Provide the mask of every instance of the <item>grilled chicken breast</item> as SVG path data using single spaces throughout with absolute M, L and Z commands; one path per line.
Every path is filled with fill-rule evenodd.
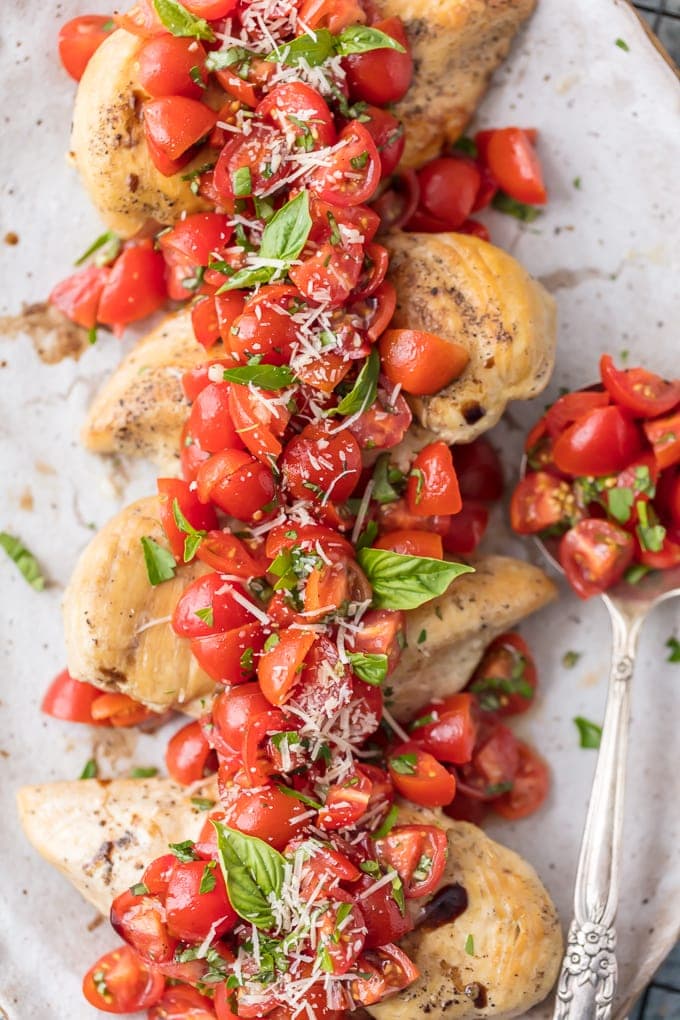
M 186 640 L 178 637 L 170 626 L 170 617 L 182 590 L 207 568 L 198 562 L 178 567 L 175 578 L 153 587 L 148 580 L 140 539 L 147 535 L 164 546 L 166 542 L 159 521 L 158 497 L 148 497 L 119 512 L 94 538 L 81 555 L 64 597 L 64 619 L 68 668 L 72 675 L 102 688 L 123 692 L 160 712 L 171 707 L 185 710 L 189 702 L 212 694 L 215 685 L 197 665 Z M 466 683 L 489 640 L 553 598 L 555 588 L 537 567 L 505 557 L 480 557 L 475 572 L 457 579 L 446 594 L 410 614 L 407 631 L 409 646 L 393 679 L 394 699 L 393 712 L 400 718 L 408 718 L 429 699 L 457 691 Z M 422 643 L 417 640 L 422 631 L 427 635 Z
M 212 693 L 214 683 L 198 666 L 187 641 L 176 637 L 170 625 L 170 617 L 184 588 L 207 569 L 199 562 L 179 567 L 174 578 L 152 587 L 148 579 L 141 542 L 145 535 L 167 548 L 167 542 L 159 521 L 158 497 L 148 497 L 133 504 L 113 518 L 93 539 L 81 555 L 64 597 L 63 611 L 68 667 L 72 676 L 107 690 L 125 693 L 158 711 Z
M 397 290 L 397 308 L 390 327 L 423 330 L 464 345 L 471 359 L 459 378 L 435 395 L 409 399 L 420 423 L 448 443 L 469 442 L 498 422 L 509 400 L 533 398 L 546 387 L 554 367 L 556 338 L 556 310 L 553 298 L 508 253 L 475 237 L 453 233 L 435 235 L 395 232 L 385 239 L 391 255 L 390 277 Z
M 438 824 L 447 830 L 450 857 L 440 886 L 457 883 L 466 891 L 467 905 L 459 918 L 431 929 L 419 928 L 402 942 L 422 973 L 420 979 L 403 993 L 368 1009 L 379 1020 L 417 1020 L 421 1015 L 437 1020 L 486 1016 L 515 1017 L 546 996 L 554 980 L 561 955 L 561 936 L 554 906 L 532 868 L 517 855 L 492 841 L 478 828 L 420 808 L 402 807 L 400 823 Z M 168 843 L 197 838 L 206 816 L 192 802 L 190 792 L 169 780 L 155 778 L 146 780 L 70 781 L 23 788 L 18 793 L 19 814 L 27 837 L 40 854 L 63 873 L 90 903 L 106 915 L 116 894 L 135 884 L 150 861 L 166 852 Z M 199 792 L 203 797 L 216 798 L 215 782 L 206 782 Z M 475 944 L 473 956 L 464 950 L 469 935 Z M 484 991 L 486 1006 L 476 1006 Z
M 179 472 L 180 434 L 189 412 L 189 405 L 183 393 L 181 382 L 182 374 L 206 361 L 206 351 L 195 339 L 188 309 L 167 318 L 133 348 L 106 382 L 93 401 L 81 432 L 82 441 L 87 448 L 98 453 L 117 453 L 150 458 L 165 472 L 173 475 Z M 221 348 L 212 348 L 211 357 L 220 357 Z

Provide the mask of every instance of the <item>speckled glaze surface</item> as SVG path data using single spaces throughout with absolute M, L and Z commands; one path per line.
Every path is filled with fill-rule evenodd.
M 492 235 L 544 281 L 559 302 L 560 329 L 557 371 L 546 398 L 593 379 L 600 352 L 625 350 L 658 371 L 677 374 L 680 345 L 677 331 L 680 267 L 678 168 L 680 164 L 680 87 L 627 4 L 613 0 L 541 0 L 537 14 L 498 74 L 476 121 L 481 126 L 514 123 L 537 126 L 551 197 L 548 213 L 529 227 L 490 213 Z M 30 342 L 3 320 L 0 344 L 0 460 L 3 495 L 0 528 L 19 534 L 39 558 L 51 583 L 43 594 L 30 590 L 7 559 L 0 560 L 2 615 L 2 690 L 0 706 L 0 796 L 2 800 L 0 895 L 0 1014 L 14 1020 L 37 1016 L 72 1020 L 93 1015 L 80 996 L 80 976 L 91 961 L 113 943 L 112 934 L 61 877 L 40 860 L 22 837 L 14 810 L 14 791 L 22 784 L 77 776 L 95 749 L 104 776 L 127 773 L 130 764 L 150 765 L 160 758 L 165 736 L 91 732 L 40 717 L 38 703 L 47 682 L 64 663 L 59 602 L 75 558 L 92 533 L 125 502 L 150 490 L 153 474 L 148 466 L 117 465 L 88 455 L 78 444 L 78 429 L 89 399 L 120 358 L 119 341 L 104 337 L 80 359 L 44 364 Z M 0 195 L 0 238 L 15 231 L 18 245 L 0 244 L 1 279 L 0 315 L 16 315 L 24 302 L 39 301 L 100 229 L 66 159 L 72 88 L 56 64 L 54 38 L 59 21 L 89 9 L 85 0 L 54 5 L 16 0 L 3 9 L 0 73 L 4 167 Z M 619 934 L 620 985 L 616 1013 L 621 1018 L 676 938 L 680 904 L 677 742 L 679 666 L 666 663 L 664 642 L 678 631 L 678 605 L 661 606 L 644 629 L 633 693 L 633 722 Z M 553 769 L 554 785 L 547 805 L 529 821 L 492 826 L 491 834 L 521 852 L 537 867 L 567 923 L 579 841 L 595 754 L 579 748 L 573 717 L 602 718 L 609 642 L 606 612 L 598 602 L 583 604 L 563 589 L 560 601 L 521 628 L 536 652 L 542 679 L 541 697 L 519 727 L 543 751 Z M 513 479 L 524 430 L 541 412 L 545 397 L 513 408 L 492 436 L 506 454 L 508 481 Z M 535 558 L 534 546 L 509 537 L 500 523 L 493 531 L 493 547 Z M 572 670 L 561 663 L 568 649 L 581 654 Z M 553 1015 L 548 1004 L 531 1011 L 536 1020 Z

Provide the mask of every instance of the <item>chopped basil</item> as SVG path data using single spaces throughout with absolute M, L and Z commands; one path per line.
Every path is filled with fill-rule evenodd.
M 356 156 L 350 158 L 350 163 L 353 169 L 358 170 L 364 169 L 368 163 L 369 155 L 368 151 L 365 150 Z
M 217 833 L 217 847 L 219 860 L 225 880 L 230 901 L 233 908 L 240 917 L 259 928 L 268 929 L 273 927 L 275 922 L 270 898 L 280 898 L 284 879 L 285 859 L 280 853 L 261 840 L 229 828 L 217 821 L 212 821 Z
M 232 189 L 235 197 L 246 197 L 251 195 L 252 191 L 252 178 L 249 166 L 241 166 L 232 174 Z
M 35 557 L 21 541 L 20 539 L 5 532 L 0 532 L 0 545 L 15 564 L 27 582 L 37 591 L 42 591 L 45 586 L 45 580 Z
M 174 498 L 172 506 L 173 518 L 178 529 L 187 536 L 184 543 L 183 558 L 184 563 L 188 563 L 195 555 L 197 550 L 207 533 L 205 530 L 198 530 L 193 527 L 184 515 L 180 507 L 178 499 Z
M 420 632 L 417 639 L 417 644 L 421 644 L 425 642 L 427 639 L 427 631 L 424 629 L 420 631 Z
M 195 17 L 177 0 L 153 0 L 153 5 L 157 15 L 164 26 L 172 35 L 182 37 L 191 37 L 214 42 L 215 36 L 206 19 Z
M 423 471 L 418 468 L 412 468 L 409 473 L 409 477 L 413 477 L 416 481 L 415 504 L 417 505 L 420 503 L 425 482 L 425 476 Z
M 415 775 L 417 768 L 417 753 L 405 753 L 389 758 L 389 764 L 390 768 L 399 775 Z
M 332 409 L 328 414 L 337 414 L 348 416 L 362 413 L 370 407 L 376 399 L 380 369 L 380 359 L 378 350 L 374 347 L 362 367 L 350 392 L 344 396 L 336 408 Z
M 376 608 L 397 609 L 413 609 L 444 593 L 455 579 L 462 574 L 475 571 L 467 565 L 424 557 L 405 555 L 382 549 L 366 548 L 357 552 L 357 558 L 373 589 L 373 603 Z
M 475 954 L 474 943 L 474 939 L 472 934 L 468 934 L 465 943 L 465 951 L 467 955 L 474 956 Z
M 514 217 L 523 222 L 532 222 L 542 215 L 542 210 L 536 207 L 518 201 L 501 191 L 497 191 L 491 203 L 492 207 L 498 211 Z
M 581 188 L 581 180 L 580 176 L 578 176 L 573 179 L 572 183 L 574 188 L 578 190 L 582 189 Z
M 327 218 L 330 229 L 330 243 L 334 246 L 342 245 L 342 237 L 335 217 L 330 210 L 327 213 Z
M 91 327 L 88 331 L 88 344 L 92 345 L 96 344 L 98 337 L 97 329 L 95 325 L 95 327 Z
M 193 292 L 198 291 L 203 284 L 203 279 L 206 267 L 202 266 L 195 267 L 191 276 L 186 277 L 181 280 L 181 286 L 188 291 Z
M 372 686 L 378 686 L 383 682 L 387 675 L 388 663 L 388 657 L 384 654 L 356 653 L 349 653 L 348 656 L 353 672 L 362 680 Z
M 276 633 L 271 633 L 267 638 L 264 643 L 264 651 L 267 652 L 273 649 L 279 644 L 280 640 L 280 636 Z
M 380 866 L 377 860 L 368 860 L 361 862 L 359 866 L 361 871 L 370 876 L 376 878 L 380 878 L 382 874 Z
M 467 136 L 460 136 L 452 146 L 454 152 L 461 153 L 473 159 L 477 159 L 478 155 L 478 149 L 474 140 Z
M 203 90 L 207 88 L 201 69 L 198 65 L 192 66 L 189 71 L 189 75 L 193 83 Z
M 149 888 L 142 881 L 131 886 L 129 890 L 132 895 L 137 896 L 144 896 L 149 894 Z
M 231 68 L 241 77 L 245 79 L 247 76 L 248 68 L 255 54 L 243 47 L 234 46 L 212 51 L 206 56 L 206 69 L 211 72 Z
M 199 894 L 205 894 L 211 892 L 215 889 L 217 883 L 214 871 L 217 863 L 216 861 L 210 861 L 205 865 L 199 887 Z
M 390 453 L 384 453 L 377 458 L 372 478 L 373 482 L 373 487 L 371 495 L 372 499 L 381 504 L 385 504 L 397 501 L 400 497 L 400 493 L 394 484 L 403 483 L 405 476 L 401 471 L 390 464 Z
M 154 767 L 135 767 L 131 769 L 130 778 L 135 779 L 139 779 L 152 778 L 158 775 L 158 768 Z
M 628 522 L 630 518 L 634 500 L 634 494 L 633 489 L 626 487 L 620 487 L 616 486 L 607 490 L 607 508 L 611 516 L 617 521 L 622 524 Z
M 406 909 L 404 889 L 402 879 L 397 875 L 392 879 L 391 887 L 392 897 L 396 903 L 403 917 Z
M 216 802 L 212 799 L 198 796 L 195 796 L 190 798 L 192 804 L 201 811 L 206 811 L 210 810 L 214 807 Z
M 213 628 L 214 622 L 214 611 L 212 606 L 208 606 L 195 611 L 193 614 L 208 626 Z
M 510 781 L 509 781 L 486 785 L 485 794 L 488 797 L 498 797 L 512 790 L 514 784 Z
M 639 522 L 636 530 L 642 549 L 651 552 L 661 552 L 666 535 L 666 529 L 658 523 L 653 509 L 644 500 L 638 500 L 635 505 Z
M 140 540 L 142 547 L 149 583 L 154 586 L 175 577 L 176 561 L 171 552 L 161 546 L 154 540 L 144 535 Z
M 113 19 L 110 18 L 104 22 L 101 26 L 101 30 L 108 33 L 113 31 L 116 27 Z
M 250 364 L 224 370 L 224 380 L 245 385 L 251 384 L 259 388 L 274 391 L 283 389 L 295 383 L 296 377 L 288 365 Z
M 302 60 L 310 67 L 320 66 L 334 54 L 334 39 L 331 33 L 326 29 L 314 29 L 314 35 L 308 34 L 303 34 L 288 43 L 281 45 L 278 49 L 267 56 L 266 60 L 290 66 L 297 66 Z
M 528 701 L 534 697 L 534 689 L 526 678 L 526 659 L 520 655 L 513 666 L 510 678 L 491 676 L 481 677 L 473 682 L 470 686 L 470 690 L 478 696 L 480 707 L 485 711 L 496 711 L 502 707 L 504 702 L 502 695 L 518 695 Z
M 619 48 L 626 52 L 630 52 L 630 48 L 625 40 L 621 38 L 617 38 L 615 41 L 615 45 Z
M 562 663 L 564 667 L 570 669 L 574 667 L 581 657 L 581 653 L 571 650 L 565 652 L 562 658 Z
M 676 637 L 672 636 L 666 641 L 665 645 L 669 650 L 669 654 L 666 661 L 673 663 L 680 663 L 680 642 Z
M 364 529 L 359 536 L 357 541 L 355 544 L 356 549 L 359 550 L 371 546 L 378 534 L 378 524 L 374 521 L 368 521 Z
M 240 658 L 240 666 L 243 671 L 251 670 L 253 668 L 254 660 L 254 649 L 251 647 L 245 649 Z
M 409 726 L 409 731 L 412 731 L 428 725 L 438 720 L 438 716 L 434 713 L 430 713 L 417 718 Z
M 199 855 L 196 853 L 194 841 L 190 840 L 186 840 L 178 843 L 169 843 L 170 852 L 182 863 L 186 863 L 200 859 Z
M 305 805 L 318 811 L 322 809 L 323 805 L 318 801 L 288 786 L 281 784 L 277 784 L 277 788 L 285 795 L 296 800 Z
M 393 804 L 390 808 L 384 820 L 379 827 L 374 830 L 372 834 L 372 839 L 380 839 L 387 836 L 398 820 L 398 808 Z
M 580 748 L 591 749 L 597 749 L 600 747 L 602 732 L 601 726 L 588 720 L 581 716 L 577 716 L 573 720 L 579 732 L 580 744 Z
M 377 29 L 363 25 L 351 25 L 344 29 L 334 40 L 334 49 L 337 54 L 344 56 L 352 54 L 363 53 L 378 49 L 392 49 L 402 53 L 406 52 L 403 46 L 395 39 L 389 35 Z
M 78 779 L 84 780 L 94 778 L 96 778 L 98 774 L 98 767 L 95 759 L 91 758 L 86 763 Z
M 114 261 L 120 252 L 122 244 L 121 239 L 117 234 L 112 231 L 107 231 L 98 236 L 79 258 L 73 264 L 77 266 L 81 265 L 97 252 L 95 263 L 100 266 L 104 266 Z
M 651 568 L 643 564 L 634 564 L 629 566 L 624 573 L 624 580 L 628 583 L 634 585 L 636 584 L 651 571 Z
M 413 878 L 419 882 L 426 880 L 431 871 L 432 865 L 432 858 L 426 854 L 422 854 L 413 872 Z

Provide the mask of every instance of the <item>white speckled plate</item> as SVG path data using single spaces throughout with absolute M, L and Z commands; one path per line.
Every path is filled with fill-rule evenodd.
M 671 70 L 650 42 L 630 7 L 616 0 L 541 0 L 539 10 L 497 79 L 477 118 L 481 125 L 516 123 L 537 126 L 552 199 L 546 216 L 527 228 L 494 214 L 492 233 L 554 291 L 560 306 L 559 364 L 548 396 L 594 378 L 599 353 L 624 349 L 656 369 L 678 374 L 678 280 L 680 276 L 680 88 Z M 27 337 L 2 341 L 0 444 L 2 495 L 0 528 L 20 534 L 44 564 L 52 583 L 43 595 L 32 591 L 3 557 L 0 562 L 3 620 L 0 749 L 2 808 L 0 902 L 0 1004 L 10 1020 L 44 1017 L 75 1020 L 93 1015 L 79 995 L 81 972 L 113 941 L 105 924 L 93 930 L 94 911 L 26 845 L 15 819 L 14 792 L 19 784 L 77 776 L 92 751 L 92 734 L 40 717 L 37 705 L 47 681 L 62 665 L 64 654 L 58 605 L 75 558 L 90 536 L 89 524 L 101 525 L 125 501 L 150 489 L 151 470 L 138 466 L 130 476 L 85 453 L 77 444 L 78 427 L 94 389 L 120 358 L 117 341 L 106 339 L 76 363 L 42 364 Z M 96 220 L 65 161 L 72 89 L 56 64 L 54 39 L 58 22 L 90 7 L 85 0 L 53 5 L 35 0 L 13 0 L 3 5 L 0 80 L 3 108 L 0 237 L 13 230 L 20 236 L 17 247 L 1 245 L 2 277 L 1 314 L 18 312 L 22 302 L 39 300 L 98 232 Z M 644 630 L 635 685 L 619 935 L 620 987 L 616 1016 L 621 1016 L 674 941 L 680 916 L 677 739 L 679 666 L 665 663 L 664 641 L 678 629 L 678 606 L 661 606 Z M 561 601 L 521 628 L 536 651 L 542 678 L 540 701 L 521 726 L 551 762 L 555 788 L 540 814 L 517 825 L 495 825 L 492 833 L 533 861 L 567 920 L 578 845 L 595 757 L 578 747 L 573 715 L 602 719 L 609 639 L 606 614 L 598 603 L 581 604 L 564 589 Z M 96 737 L 105 775 L 152 762 L 160 749 L 152 736 Z M 516 405 L 494 436 L 515 464 L 523 430 L 542 409 L 541 397 L 534 407 Z M 568 649 L 582 653 L 575 668 L 565 671 L 561 658 Z M 498 538 L 501 547 L 533 555 L 530 545 Z M 552 1010 L 544 1005 L 531 1015 L 548 1018 Z

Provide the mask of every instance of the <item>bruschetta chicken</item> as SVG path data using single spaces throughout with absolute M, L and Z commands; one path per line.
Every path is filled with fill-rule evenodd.
M 438 812 L 401 806 L 399 824 L 436 825 L 446 831 L 448 846 L 447 865 L 433 898 L 453 890 L 455 902 L 442 919 L 418 900 L 420 923 L 404 942 L 421 975 L 406 991 L 368 1009 L 379 1020 L 417 1020 L 422 1014 L 437 1020 L 470 1020 L 479 1016 L 518 1017 L 544 998 L 556 977 L 562 950 L 562 938 L 556 910 L 533 868 L 514 852 L 495 843 L 476 826 L 450 820 Z M 137 883 L 147 863 L 167 851 L 167 844 L 198 837 L 206 816 L 195 806 L 196 796 L 168 780 L 148 780 L 78 781 L 26 787 L 19 791 L 18 803 L 23 828 L 34 847 L 69 879 L 89 902 L 106 915 L 114 896 Z M 214 784 L 207 784 L 198 791 L 207 798 L 215 795 Z

